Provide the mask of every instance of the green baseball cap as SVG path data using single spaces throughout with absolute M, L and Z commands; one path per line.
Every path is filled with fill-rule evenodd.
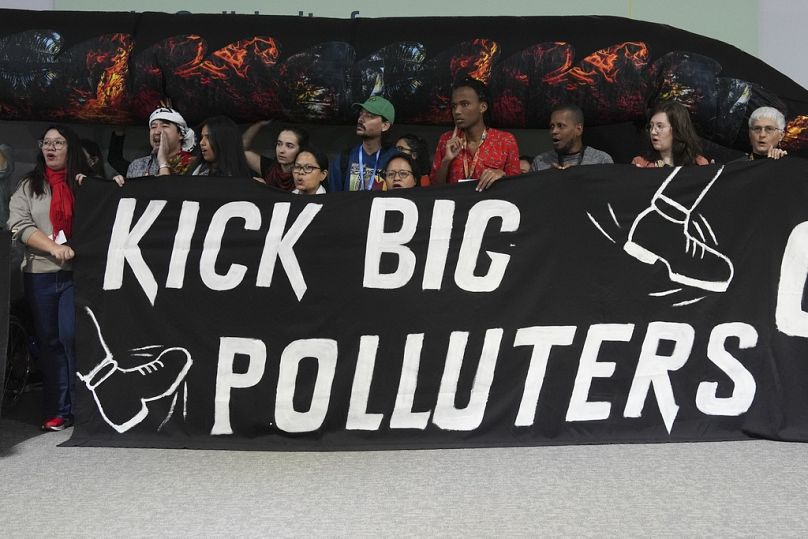
M 387 121 L 394 124 L 395 114 L 395 109 L 391 102 L 381 96 L 375 95 L 370 97 L 363 103 L 354 103 L 353 106 L 362 108 L 368 112 L 381 116 Z

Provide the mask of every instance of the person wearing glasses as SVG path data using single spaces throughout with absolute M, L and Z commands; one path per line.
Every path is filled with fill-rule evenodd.
M 402 152 L 392 156 L 388 162 L 383 174 L 386 184 L 386 190 L 405 188 L 411 188 L 419 186 L 418 167 L 412 156 Z
M 193 168 L 195 160 L 192 151 L 195 145 L 195 135 L 193 130 L 188 127 L 184 118 L 175 110 L 169 107 L 161 106 L 151 113 L 149 120 L 149 138 L 152 148 L 152 154 L 132 161 L 127 170 L 126 178 L 162 175 L 183 175 Z
M 40 152 L 34 169 L 23 178 L 11 198 L 8 225 L 15 238 L 25 246 L 23 266 L 25 294 L 31 310 L 34 328 L 39 346 L 39 367 L 43 375 L 44 419 L 41 428 L 47 431 L 59 431 L 73 425 L 72 393 L 76 370 L 74 346 L 75 322 L 72 263 L 75 253 L 68 243 L 72 236 L 74 197 L 77 185 L 76 177 L 81 174 L 91 174 L 79 137 L 71 129 L 61 126 L 50 126 L 39 141 Z
M 453 84 L 451 96 L 451 111 L 455 129 L 446 132 L 440 137 L 433 162 L 431 178 L 433 184 L 456 183 L 460 181 L 477 180 L 477 191 L 488 189 L 493 183 L 506 176 L 516 176 L 521 174 L 519 166 L 519 151 L 516 139 L 511 133 L 490 128 L 487 121 L 491 100 L 487 87 L 483 82 L 473 78 L 465 78 Z
M 323 185 L 329 174 L 329 164 L 326 154 L 315 148 L 309 147 L 300 150 L 296 157 L 292 170 L 295 188 L 291 193 L 307 195 L 324 194 L 326 190 Z
M 414 134 L 405 134 L 400 137 L 395 144 L 395 148 L 397 152 L 409 155 L 414 163 L 413 170 L 417 170 L 420 186 L 427 186 L 431 185 L 429 173 L 431 165 L 431 161 L 426 141 L 422 138 Z
M 356 133 L 362 140 L 361 144 L 345 150 L 339 154 L 332 165 L 329 177 L 329 192 L 346 191 L 366 191 L 383 189 L 384 183 L 380 175 L 389 156 L 394 153 L 394 149 L 385 145 L 384 139 L 395 121 L 395 109 L 391 102 L 379 95 L 369 97 L 364 103 L 354 103 L 354 107 L 360 108 L 356 126 Z
M 252 178 L 253 174 L 246 159 L 240 130 L 233 120 L 225 116 L 216 116 L 205 120 L 200 129 L 199 148 L 203 159 L 191 175 L 198 175 Z
M 644 155 L 637 156 L 630 162 L 638 167 L 647 168 L 687 165 L 706 165 L 710 163 L 701 153 L 701 145 L 687 109 L 681 104 L 675 101 L 665 101 L 657 104 L 651 111 L 647 127 L 648 131 L 648 148 Z
M 786 123 L 784 115 L 776 108 L 765 106 L 755 109 L 749 119 L 749 138 L 752 151 L 739 160 L 778 159 L 787 155 L 787 151 L 778 147 L 784 136 Z

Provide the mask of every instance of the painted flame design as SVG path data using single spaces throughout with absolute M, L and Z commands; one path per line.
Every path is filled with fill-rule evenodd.
M 128 63 L 134 44 L 129 34 L 117 33 L 101 38 L 97 46 L 86 53 L 85 66 L 89 72 L 103 70 L 93 92 L 73 88 L 72 105 L 71 110 L 65 111 L 81 119 L 92 120 L 124 120 L 129 116 L 126 107 L 126 82 L 129 74 Z
M 543 77 L 542 83 L 550 85 L 557 85 L 566 82 L 567 74 L 572 67 L 574 58 L 574 49 L 568 44 L 564 42 L 554 42 L 552 49 L 554 51 L 561 50 L 563 57 L 563 62 L 554 70 Z
M 583 67 L 575 67 L 569 72 L 572 78 L 588 84 L 594 84 L 598 75 L 610 83 L 616 83 L 625 60 L 636 68 L 641 68 L 647 63 L 648 55 L 648 49 L 644 43 L 636 42 L 625 42 L 606 49 L 599 50 L 583 59 L 581 63 Z
M 808 115 L 799 115 L 793 119 L 787 124 L 781 145 L 786 149 L 796 149 L 805 147 L 808 143 Z
M 471 50 L 465 51 L 458 56 L 451 59 L 449 67 L 452 77 L 456 78 L 459 72 L 465 71 L 471 77 L 485 82 L 490 80 L 495 59 L 498 57 L 500 51 L 499 46 L 496 42 L 484 39 L 475 39 L 463 45 L 470 46 Z
M 280 55 L 280 51 L 274 39 L 266 37 L 257 37 L 232 43 L 212 53 L 210 59 L 205 59 L 206 45 L 200 36 L 192 35 L 187 38 L 195 43 L 196 51 L 194 58 L 174 71 L 177 76 L 184 78 L 193 78 L 198 77 L 203 84 L 210 84 L 215 81 L 228 80 L 231 73 L 240 78 L 247 79 L 250 68 L 250 60 L 255 59 L 266 65 L 275 66 Z

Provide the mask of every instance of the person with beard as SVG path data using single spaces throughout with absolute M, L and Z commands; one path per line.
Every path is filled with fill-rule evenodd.
M 395 148 L 385 146 L 383 142 L 384 135 L 389 131 L 395 119 L 394 105 L 381 96 L 371 96 L 363 103 L 354 103 L 355 107 L 361 108 L 357 121 L 356 134 L 362 139 L 362 143 L 340 153 L 330 168 L 328 192 L 384 190 L 386 185 L 380 174 L 390 156 L 396 152 Z
M 433 162 L 431 178 L 433 185 L 438 184 L 455 183 L 466 180 L 477 180 L 477 191 L 485 190 L 502 177 L 520 175 L 518 144 L 512 134 L 487 127 L 486 116 L 489 111 L 491 99 L 485 84 L 475 78 L 464 78 L 453 85 L 451 97 L 451 110 L 455 126 L 453 131 L 448 131 L 440 137 Z
M 550 116 L 549 132 L 552 138 L 553 150 L 541 154 L 535 157 L 531 166 L 531 171 L 538 171 L 553 168 L 562 170 L 576 165 L 613 164 L 613 159 L 609 154 L 583 144 L 582 138 L 584 127 L 584 115 L 580 107 L 573 104 L 566 104 L 554 108 Z
M 25 248 L 23 268 L 25 295 L 31 311 L 33 324 L 39 348 L 38 366 L 43 376 L 44 419 L 41 428 L 46 431 L 59 431 L 73 425 L 73 386 L 76 375 L 74 339 L 75 331 L 75 316 L 72 262 L 75 254 L 69 243 L 72 238 L 74 206 L 77 176 L 91 173 L 78 136 L 69 128 L 62 126 L 50 126 L 39 141 L 40 152 L 34 169 L 23 178 L 10 200 L 10 215 L 7 223 L 14 236 Z

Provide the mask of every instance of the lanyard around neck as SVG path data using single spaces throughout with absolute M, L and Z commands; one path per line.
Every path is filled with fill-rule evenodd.
M 367 185 L 364 179 L 365 168 L 364 170 L 364 149 L 360 144 L 359 151 L 359 160 L 358 158 L 360 177 L 360 190 L 371 190 L 372 185 L 375 178 L 380 156 L 381 149 L 377 150 L 375 157 L 375 163 Z
M 470 174 L 473 174 L 477 164 L 480 150 L 487 137 L 487 129 L 484 129 L 479 143 L 475 151 L 472 161 L 470 169 L 469 169 L 467 157 L 467 154 L 464 150 L 463 159 L 463 164 L 465 177 L 466 179 L 471 178 Z M 464 141 L 465 149 L 467 148 L 468 140 L 464 135 Z

